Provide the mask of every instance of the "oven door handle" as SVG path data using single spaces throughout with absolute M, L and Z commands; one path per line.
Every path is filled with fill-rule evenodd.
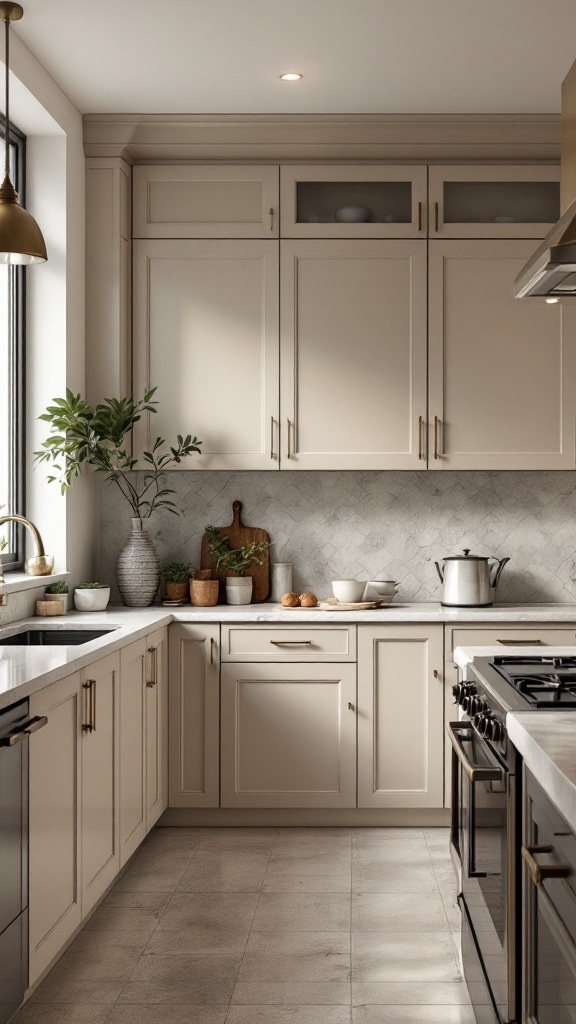
M 504 777 L 504 770 L 499 768 L 494 768 L 474 765 L 469 759 L 464 749 L 461 734 L 471 732 L 472 727 L 469 723 L 457 722 L 451 722 L 447 724 L 448 734 L 453 748 L 458 759 L 471 783 L 494 781 L 503 781 Z

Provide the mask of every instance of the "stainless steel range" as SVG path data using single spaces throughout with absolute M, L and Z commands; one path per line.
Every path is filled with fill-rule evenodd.
M 509 655 L 478 659 L 468 668 L 468 680 L 452 687 L 455 700 L 467 717 L 447 725 L 452 747 L 452 799 L 451 850 L 459 884 L 459 901 L 462 914 L 462 952 L 463 966 L 478 1024 L 503 1024 L 520 1021 L 520 933 L 521 762 L 506 733 L 507 711 L 576 709 L 576 657 L 559 657 L 550 652 L 541 656 Z

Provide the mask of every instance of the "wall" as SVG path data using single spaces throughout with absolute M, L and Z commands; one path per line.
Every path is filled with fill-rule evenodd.
M 331 579 L 348 578 L 368 579 L 381 574 L 402 581 L 398 601 L 427 601 L 440 599 L 434 560 L 468 547 L 475 553 L 510 557 L 511 563 L 504 570 L 498 596 L 504 602 L 576 602 L 576 475 L 569 472 L 201 472 L 182 471 L 168 474 L 168 485 L 176 489 L 176 501 L 185 513 L 181 518 L 165 513 L 156 515 L 150 528 L 161 560 L 177 558 L 197 565 L 201 536 L 207 524 L 224 525 L 230 522 L 232 500 L 243 500 L 245 522 L 268 530 L 274 543 L 272 560 L 293 561 L 295 590 L 311 589 L 321 596 L 329 595 Z M 99 484 L 100 516 L 98 578 L 113 584 L 115 562 L 130 529 L 130 511 L 118 494 L 104 483 Z

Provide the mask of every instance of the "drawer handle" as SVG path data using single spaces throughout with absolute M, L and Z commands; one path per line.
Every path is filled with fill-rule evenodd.
M 277 646 L 305 645 L 312 646 L 312 640 L 282 640 L 284 641 L 276 640 L 269 640 L 270 644 Z
M 567 878 L 572 874 L 572 870 L 570 866 L 566 865 L 539 865 L 535 859 L 534 854 L 539 853 L 551 853 L 555 848 L 551 845 L 524 845 L 521 849 L 522 856 L 526 863 L 532 881 L 536 886 L 540 885 L 549 878 Z
M 518 640 L 510 639 L 497 639 L 497 643 L 506 646 L 540 646 L 547 645 L 541 640 L 532 640 L 522 639 Z

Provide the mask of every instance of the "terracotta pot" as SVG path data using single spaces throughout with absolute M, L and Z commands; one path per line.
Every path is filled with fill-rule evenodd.
M 188 596 L 189 585 L 188 581 L 182 582 L 177 582 L 165 581 L 166 596 L 168 600 L 186 600 Z
M 191 581 L 190 586 L 191 605 L 198 607 L 208 607 L 217 605 L 219 593 L 219 584 L 217 580 L 200 580 L 196 579 Z

